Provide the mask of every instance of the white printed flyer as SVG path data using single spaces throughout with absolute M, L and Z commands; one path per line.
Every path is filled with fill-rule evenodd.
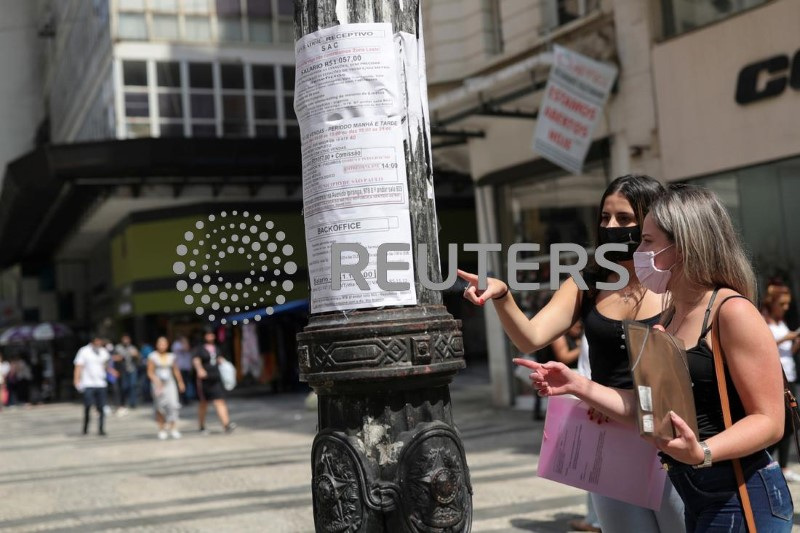
M 330 311 L 416 304 L 409 205 L 401 120 L 400 90 L 397 55 L 391 27 L 388 23 L 339 25 L 306 35 L 296 43 L 297 66 L 296 71 L 295 106 L 302 137 L 304 215 L 311 287 L 311 313 Z M 331 283 L 331 247 L 332 243 L 357 243 L 369 251 L 369 262 L 362 272 L 370 290 L 361 290 L 350 276 L 342 275 L 341 289 L 333 291 Z M 390 252 L 388 261 L 408 263 L 408 269 L 389 271 L 387 282 L 409 284 L 406 291 L 385 291 L 378 286 L 377 261 L 378 246 L 384 243 L 408 244 L 409 252 Z M 342 264 L 355 263 L 355 254 L 343 255 Z

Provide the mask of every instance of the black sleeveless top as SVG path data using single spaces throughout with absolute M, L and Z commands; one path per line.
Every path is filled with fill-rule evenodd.
M 602 385 L 622 389 L 633 389 L 633 382 L 622 321 L 609 318 L 603 315 L 597 310 L 594 297 L 585 292 L 581 304 L 581 316 L 589 348 L 589 357 L 592 380 Z M 652 326 L 657 324 L 660 318 L 660 314 L 639 322 Z
M 705 340 L 713 325 L 708 323 L 713 304 L 719 289 L 715 289 L 707 307 L 700 335 L 695 346 L 687 350 L 687 358 L 697 416 L 697 421 L 699 433 L 698 440 L 704 440 L 721 432 L 725 429 L 714 363 L 713 352 Z M 733 423 L 745 417 L 745 412 L 740 398 L 733 383 L 726 364 L 724 369 L 731 413 Z M 726 297 L 720 304 L 721 307 L 728 299 L 743 297 L 738 295 Z

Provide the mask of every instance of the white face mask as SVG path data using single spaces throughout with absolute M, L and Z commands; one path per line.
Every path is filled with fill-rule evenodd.
M 633 252 L 633 258 L 636 275 L 640 282 L 644 287 L 657 294 L 662 294 L 666 292 L 668 283 L 671 277 L 671 267 L 665 270 L 661 270 L 656 267 L 654 263 L 655 256 L 672 247 L 674 244 L 668 246 L 657 252 L 650 251 L 646 252 Z

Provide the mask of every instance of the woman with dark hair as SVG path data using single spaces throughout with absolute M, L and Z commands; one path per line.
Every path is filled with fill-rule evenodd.
M 488 278 L 486 290 L 479 290 L 477 276 L 462 271 L 458 274 L 470 283 L 463 296 L 478 306 L 492 301 L 506 333 L 521 353 L 530 353 L 549 345 L 566 333 L 575 322 L 582 320 L 588 342 L 592 380 L 603 385 L 627 390 L 633 387 L 624 337 L 623 320 L 629 319 L 651 324 L 658 322 L 662 308 L 661 297 L 642 286 L 636 278 L 632 256 L 639 244 L 642 224 L 651 204 L 663 191 L 661 184 L 649 176 L 629 175 L 615 179 L 607 188 L 601 199 L 598 221 L 599 244 L 613 243 L 627 245 L 623 252 L 607 253 L 604 257 L 628 271 L 628 284 L 617 290 L 580 290 L 574 278 L 567 279 L 544 308 L 531 319 L 527 318 L 510 295 L 508 286 L 498 279 Z M 660 511 L 654 511 L 595 494 L 592 499 L 603 530 L 615 533 L 683 532 L 683 505 L 670 483 L 666 482 Z M 590 288 L 598 282 L 616 283 L 621 278 L 617 272 L 600 267 L 595 263 L 583 273 Z
M 685 504 L 685 528 L 689 532 L 745 531 L 745 515 L 738 491 L 738 469 L 741 473 L 757 530 L 773 533 L 787 533 L 792 530 L 793 500 L 778 463 L 772 460 L 765 448 L 780 440 L 784 431 L 783 379 L 776 341 L 754 304 L 756 293 L 755 277 L 726 209 L 712 192 L 695 187 L 676 184 L 655 201 L 644 221 L 641 244 L 633 257 L 640 283 L 655 293 L 666 294 L 667 307 L 658 326 L 685 343 L 699 434 L 673 412 L 671 420 L 677 436 L 670 440 L 655 441 L 672 483 Z M 542 365 L 520 359 L 514 361 L 535 371 L 530 376 L 541 396 L 572 394 L 621 421 L 635 424 L 635 400 L 632 391 L 597 385 L 557 362 Z M 721 347 L 723 369 L 716 368 L 713 350 Z M 730 424 L 723 415 L 723 403 L 729 406 Z M 724 385 L 718 381 L 717 370 L 725 378 Z
M 203 343 L 196 348 L 192 360 L 197 377 L 197 386 L 199 403 L 198 408 L 198 420 L 200 433 L 208 434 L 205 425 L 205 420 L 209 401 L 213 405 L 226 433 L 230 433 L 237 427 L 236 423 L 230 421 L 224 390 L 221 379 L 219 366 L 224 359 L 221 348 L 216 342 L 216 334 L 211 328 L 204 331 Z

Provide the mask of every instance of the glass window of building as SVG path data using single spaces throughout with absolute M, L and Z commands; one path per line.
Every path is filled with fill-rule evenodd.
M 148 82 L 147 65 L 145 61 L 124 61 L 122 65 L 123 69 L 123 82 L 126 87 L 148 87 Z
M 149 122 L 136 122 L 126 121 L 126 138 L 135 138 L 148 137 L 151 135 Z
M 800 195 L 800 157 L 740 169 L 688 181 L 689 183 L 709 188 L 717 194 L 727 209 L 742 238 L 754 266 L 760 287 L 762 290 L 768 279 L 774 277 L 781 278 L 790 288 L 796 299 L 800 294 L 800 231 L 796 222 L 796 200 Z
M 256 120 L 265 119 L 269 119 L 276 120 L 277 118 L 276 99 L 274 95 L 262 95 L 254 94 L 254 112 Z
M 125 113 L 127 117 L 142 117 L 149 118 L 149 97 L 147 93 L 127 93 L 124 95 L 125 107 Z
M 147 22 L 144 14 L 126 13 L 120 13 L 118 20 L 118 36 L 120 39 L 137 40 L 147 40 L 148 37 Z
M 178 0 L 150 0 L 150 6 L 153 11 L 174 13 L 178 12 Z
M 145 7 L 145 0 L 118 0 L 119 10 L 122 11 L 144 11 Z
M 158 40 L 164 40 L 175 41 L 180 39 L 178 18 L 176 15 L 160 14 L 153 14 L 152 21 L 153 39 Z
M 247 0 L 246 4 L 247 8 L 247 18 L 249 38 L 253 42 L 272 42 L 273 29 L 272 28 L 272 4 L 271 0 Z
M 248 133 L 246 97 L 243 65 L 237 64 L 220 64 L 221 79 L 223 134 L 227 136 L 246 136 Z
M 752 8 L 765 3 L 770 0 L 717 0 L 701 2 L 694 0 L 662 0 L 661 5 L 664 37 L 672 37 L 724 19 L 734 15 L 744 10 Z
M 171 137 L 171 138 L 184 136 L 184 127 L 182 121 L 160 121 L 159 125 L 160 131 L 160 137 Z
M 213 74 L 213 69 L 211 63 L 189 63 L 189 86 L 193 89 L 214 89 Z
M 488 54 L 497 54 L 502 53 L 503 49 L 501 8 L 500 5 L 500 0 L 482 0 L 481 6 L 483 17 L 484 51 Z
M 209 63 L 189 63 L 188 67 L 189 75 L 189 99 L 192 136 L 211 137 L 216 136 L 216 107 L 214 93 L 213 66 Z
M 143 137 L 150 136 L 150 105 L 148 89 L 148 76 L 147 63 L 143 61 L 122 61 L 123 96 L 126 131 L 126 137 Z
M 211 25 L 208 17 L 198 16 L 191 16 L 187 15 L 184 19 L 185 35 L 186 40 L 190 41 L 205 42 L 211 41 Z
M 183 111 L 182 100 L 180 92 L 159 92 L 158 98 L 159 108 L 159 116 L 163 118 L 170 118 L 183 119 Z
M 197 122 L 197 119 L 208 119 L 212 120 L 216 118 L 215 107 L 215 100 L 213 94 L 192 94 L 190 98 L 190 103 L 192 112 L 191 114 L 193 122 Z
M 243 41 L 242 18 L 241 0 L 216 0 L 216 7 L 218 31 L 218 37 L 220 41 Z
M 160 137 L 174 137 L 183 135 L 183 127 L 184 113 L 182 97 L 182 85 L 180 64 L 176 62 L 157 62 L 156 67 L 156 80 Z
M 156 67 L 157 87 L 181 88 L 181 77 L 180 64 L 177 62 L 157 62 Z
M 236 137 L 247 136 L 248 132 L 247 117 L 246 98 L 244 94 L 223 94 L 222 100 L 223 112 L 223 134 L 227 136 L 232 136 Z
M 294 138 L 299 138 L 299 127 L 297 123 L 297 119 L 294 108 L 295 67 L 291 66 L 281 66 L 282 74 L 283 87 L 284 109 L 287 132 L 287 136 Z
M 189 13 L 209 13 L 209 0 L 183 0 L 183 8 L 184 12 Z
M 223 89 L 244 89 L 244 67 L 240 64 L 221 64 L 220 68 L 221 74 L 221 84 Z
M 294 14 L 294 7 L 293 0 L 278 0 L 278 41 L 284 43 L 294 43 L 294 24 L 293 20 Z

